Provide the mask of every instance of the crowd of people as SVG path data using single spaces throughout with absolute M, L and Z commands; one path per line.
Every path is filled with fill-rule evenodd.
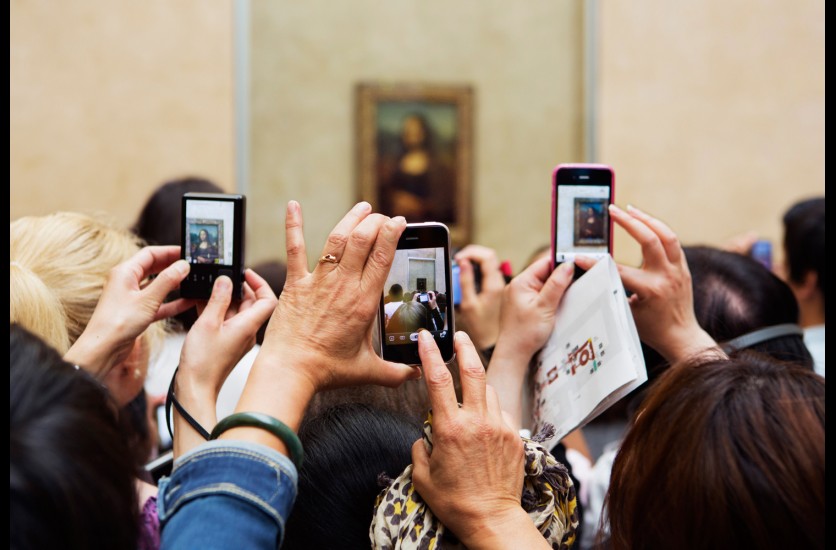
M 72 212 L 23 218 L 10 223 L 10 471 L 11 547 L 16 548 L 533 548 L 823 548 L 825 527 L 824 197 L 797 202 L 784 215 L 783 263 L 773 273 L 744 253 L 682 244 L 668 224 L 635 208 L 610 207 L 608 216 L 642 247 L 642 266 L 617 266 L 645 352 L 649 382 L 628 397 L 625 436 L 599 457 L 589 454 L 582 428 L 555 442 L 547 431 L 531 435 L 526 387 L 533 360 L 552 332 L 561 299 L 574 278 L 572 262 L 552 269 L 549 255 L 535 254 L 527 267 L 507 282 L 492 249 L 473 244 L 456 253 L 462 292 L 459 306 L 438 291 L 410 292 L 397 284 L 384 288 L 406 220 L 374 213 L 368 202 L 357 203 L 337 222 L 318 254 L 304 242 L 302 206 L 291 200 L 286 207 L 285 261 L 246 270 L 243 299 L 233 301 L 231 280 L 219 276 L 207 301 L 181 299 L 176 292 L 192 267 L 180 252 L 180 196 L 187 191 L 219 192 L 211 181 L 189 178 L 163 184 L 146 205 L 132 229 Z M 376 325 L 382 309 L 388 332 L 418 332 L 419 366 L 389 362 L 379 357 Z M 456 307 L 455 361 L 446 365 L 429 330 L 442 330 L 451 307 Z M 146 465 L 167 450 L 161 440 L 170 420 L 171 459 L 162 476 L 150 475 Z M 578 256 L 576 266 L 587 271 L 595 261 Z

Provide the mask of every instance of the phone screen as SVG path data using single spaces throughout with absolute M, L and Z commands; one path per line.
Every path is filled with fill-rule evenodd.
M 234 226 L 235 204 L 231 201 L 190 199 L 186 201 L 185 214 L 185 258 L 189 263 L 206 264 L 233 265 Z
M 384 341 L 390 345 L 408 344 L 417 341 L 418 329 L 427 329 L 437 338 L 447 331 L 447 322 L 446 299 L 448 292 L 445 281 L 444 247 L 438 248 L 421 248 L 396 251 L 395 258 L 384 288 L 388 291 L 384 299 Z
M 554 242 L 555 264 L 573 260 L 579 254 L 599 258 L 611 252 L 611 224 L 608 208 L 612 201 L 612 172 L 607 168 L 562 168 L 555 171 Z
M 452 358 L 453 314 L 450 279 L 449 235 L 443 225 L 428 225 L 414 228 L 408 226 L 398 245 L 390 272 L 385 283 L 381 307 L 381 339 L 384 358 L 414 364 L 419 362 L 417 347 L 418 332 L 422 329 L 428 330 L 434 337 L 446 361 Z

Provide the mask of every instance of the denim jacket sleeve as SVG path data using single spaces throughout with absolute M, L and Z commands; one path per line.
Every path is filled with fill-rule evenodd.
M 158 510 L 162 528 L 161 548 L 165 550 L 192 548 L 269 548 L 273 550 L 281 545 L 286 520 L 292 508 L 297 493 L 297 472 L 291 461 L 285 456 L 270 448 L 246 442 L 221 440 L 209 442 L 190 451 L 176 461 L 172 475 L 159 482 Z

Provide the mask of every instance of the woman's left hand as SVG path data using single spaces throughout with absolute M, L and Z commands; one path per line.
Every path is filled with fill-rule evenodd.
M 64 356 L 65 361 L 78 365 L 102 379 L 115 366 L 125 361 L 133 350 L 136 339 L 154 322 L 176 315 L 194 306 L 195 301 L 182 299 L 165 303 L 168 294 L 179 287 L 181 281 L 189 274 L 190 264 L 180 259 L 180 246 L 150 246 L 142 249 L 131 258 L 113 268 L 110 272 L 95 310 L 83 333 Z M 151 280 L 147 279 L 153 275 L 157 276 Z
M 421 331 L 417 340 L 432 410 L 433 449 L 429 453 L 422 439 L 417 440 L 412 448 L 414 486 L 437 518 L 469 548 L 506 547 L 513 542 L 531 547 L 521 541 L 546 543 L 520 504 L 524 474 L 524 448 L 518 433 L 506 422 L 496 394 L 486 382 L 484 369 L 476 349 L 468 336 L 462 332 L 456 333 L 454 339 L 461 379 L 463 403 L 458 405 L 452 377 L 432 336 L 426 331 Z

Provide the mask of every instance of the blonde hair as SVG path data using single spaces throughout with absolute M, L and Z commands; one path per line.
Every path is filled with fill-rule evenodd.
M 111 269 L 134 255 L 143 244 L 135 235 L 108 222 L 77 213 L 60 212 L 45 216 L 20 218 L 10 224 L 10 322 L 18 323 L 43 339 L 62 354 L 76 341 L 90 320 Z M 159 334 L 162 326 L 146 331 L 145 344 L 154 333 Z

